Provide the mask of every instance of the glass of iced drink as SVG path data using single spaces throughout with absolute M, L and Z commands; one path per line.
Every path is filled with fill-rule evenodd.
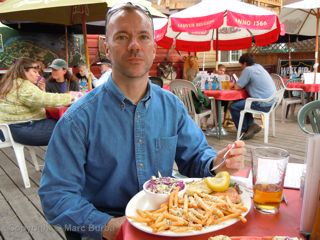
M 229 90 L 230 88 L 230 81 L 228 80 L 222 80 L 221 83 L 221 89 L 224 90 Z
M 252 161 L 253 183 L 253 197 L 254 205 L 255 209 L 263 213 L 273 214 L 278 213 L 281 201 L 282 201 L 283 188 L 286 168 L 289 158 L 289 153 L 285 150 L 280 148 L 270 147 L 259 147 L 252 150 Z

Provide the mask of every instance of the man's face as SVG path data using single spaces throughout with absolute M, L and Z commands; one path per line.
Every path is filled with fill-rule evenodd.
M 65 75 L 67 70 L 61 68 L 59 69 L 52 69 L 52 70 L 51 74 L 53 79 L 57 80 L 62 79 L 64 79 L 64 75 Z
M 107 36 L 106 41 L 107 49 L 107 53 L 112 63 L 112 68 L 114 76 L 118 75 L 127 77 L 128 78 L 140 78 L 148 75 L 149 70 L 151 67 L 155 56 L 156 48 L 153 38 L 153 32 L 150 19 L 139 11 L 125 11 L 121 10 L 115 13 L 110 19 L 107 30 Z

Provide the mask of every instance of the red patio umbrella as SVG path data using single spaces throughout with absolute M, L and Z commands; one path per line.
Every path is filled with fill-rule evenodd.
M 183 51 L 197 52 L 208 51 L 212 49 L 221 50 L 232 50 L 249 49 L 254 41 L 257 46 L 264 46 L 277 41 L 281 29 L 279 20 L 276 13 L 267 10 L 254 5 L 235 0 L 204 0 L 199 3 L 170 16 L 168 21 L 155 19 L 156 36 L 156 40 L 159 46 L 166 48 L 175 48 L 176 50 Z

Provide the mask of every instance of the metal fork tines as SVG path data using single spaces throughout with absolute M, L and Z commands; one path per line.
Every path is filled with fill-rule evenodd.
M 213 171 L 217 169 L 218 168 L 223 165 L 226 160 L 229 153 L 235 146 L 235 143 L 233 143 L 231 147 L 227 150 L 223 156 L 222 161 L 211 169 L 211 171 Z M 242 133 L 239 138 L 240 141 L 242 137 L 243 137 L 244 133 Z

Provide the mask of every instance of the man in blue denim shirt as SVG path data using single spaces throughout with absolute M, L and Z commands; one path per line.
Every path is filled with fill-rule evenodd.
M 81 239 L 81 235 L 94 239 L 114 239 L 121 225 L 125 221 L 124 212 L 128 201 L 142 189 L 143 183 L 159 172 L 164 176 L 171 176 L 174 160 L 178 164 L 179 172 L 190 177 L 198 177 L 211 176 L 210 167 L 219 163 L 228 147 L 217 153 L 208 145 L 202 132 L 189 116 L 180 100 L 170 92 L 150 83 L 148 79 L 148 74 L 155 56 L 156 48 L 153 38 L 152 20 L 144 9 L 130 3 L 112 8 L 108 13 L 106 39 L 108 56 L 112 63 L 112 75 L 106 83 L 92 91 L 73 105 L 58 123 L 48 147 L 45 166 L 41 180 L 39 192 L 44 212 L 50 224 L 62 226 L 68 233 L 73 232 L 67 239 Z M 221 169 L 235 171 L 243 166 L 244 142 L 238 141 L 230 153 L 225 165 Z

